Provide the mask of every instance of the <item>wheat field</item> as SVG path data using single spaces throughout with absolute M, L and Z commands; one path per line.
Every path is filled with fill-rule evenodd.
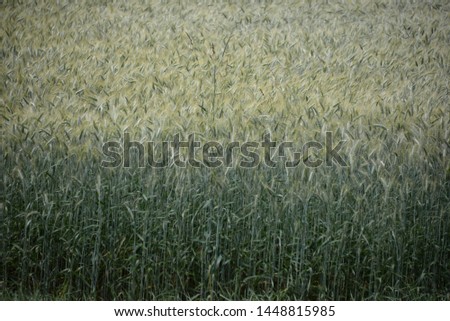
M 4 300 L 27 299 L 48 300 L 448 300 L 450 291 L 450 113 L 449 91 L 450 69 L 450 4 L 444 1 L 129 1 L 5 1 L 0 4 L 1 74 L 0 110 L 2 179 L 0 209 L 1 260 L 0 298 Z M 332 165 L 284 167 L 280 161 L 272 168 L 261 163 L 249 169 L 239 166 L 201 167 L 138 167 L 137 151 L 133 150 L 131 166 L 102 167 L 102 145 L 108 141 L 121 141 L 126 133 L 134 140 L 160 142 L 180 133 L 184 138 L 193 133 L 203 142 L 259 141 L 266 132 L 276 141 L 292 141 L 296 148 L 309 141 L 323 142 L 328 132 L 333 134 L 334 144 L 341 140 L 345 167 L 333 161 Z

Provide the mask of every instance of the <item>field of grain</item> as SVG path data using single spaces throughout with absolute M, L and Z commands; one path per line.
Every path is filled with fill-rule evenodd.
M 409 300 L 450 299 L 450 110 L 449 91 L 450 69 L 450 4 L 443 1 L 133 1 L 7 1 L 0 3 L 1 79 L 0 106 L 2 178 L 0 208 L 0 299 L 119 300 Z M 126 132 L 134 141 L 159 143 L 179 134 L 185 139 L 192 133 L 202 142 L 258 142 L 268 132 L 275 141 L 291 141 L 297 149 L 310 140 L 324 144 L 327 131 L 333 135 L 333 145 L 343 141 L 341 150 L 346 166 L 334 162 L 313 167 L 302 162 L 290 169 L 279 160 L 273 168 L 262 163 L 248 169 L 235 164 L 215 168 L 171 165 L 164 168 L 138 167 L 138 150 L 132 150 L 131 166 L 102 167 L 104 142 L 122 141 Z M 319 151 L 314 157 L 326 157 Z

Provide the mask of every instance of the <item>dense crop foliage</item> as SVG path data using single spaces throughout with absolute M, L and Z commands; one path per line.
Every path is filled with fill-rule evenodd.
M 330 1 L 254 2 L 60 1 L 56 3 L 18 1 L 0 3 L 1 79 L 0 105 L 2 186 L 0 205 L 0 298 L 141 300 L 174 299 L 337 299 L 449 299 L 450 286 L 450 120 L 449 105 L 450 53 L 450 7 L 447 1 Z M 297 148 L 309 140 L 323 143 L 327 132 L 333 132 L 334 142 L 345 141 L 341 151 L 347 165 L 308 167 L 303 163 L 287 169 L 279 161 L 274 168 L 263 165 L 248 169 L 237 166 L 212 168 L 203 167 L 138 168 L 134 159 L 131 167 L 101 168 L 103 142 L 121 141 L 126 131 L 135 140 L 160 142 L 179 133 L 185 138 L 193 132 L 203 141 L 260 141 L 265 132 L 277 141 L 292 141 Z

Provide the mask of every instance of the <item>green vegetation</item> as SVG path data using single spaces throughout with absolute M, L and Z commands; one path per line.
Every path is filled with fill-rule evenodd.
M 222 2 L 60 1 L 56 4 L 20 1 L 0 3 L 1 79 L 0 103 L 2 190 L 0 204 L 0 299 L 138 300 L 252 300 L 256 299 L 285 300 L 411 300 L 450 299 L 450 115 L 449 110 L 450 44 L 449 4 L 445 1 L 358 1 L 254 2 L 226 1 Z M 332 131 L 335 141 L 346 140 L 341 152 L 349 166 L 307 168 L 303 163 L 294 168 L 260 166 L 250 169 L 234 167 L 102 168 L 102 142 L 120 140 L 126 130 L 136 140 L 160 142 L 177 134 L 197 133 L 203 141 L 259 140 L 268 131 L 278 141 L 293 141 L 296 146 L 312 140 L 323 142 L 326 131 Z

